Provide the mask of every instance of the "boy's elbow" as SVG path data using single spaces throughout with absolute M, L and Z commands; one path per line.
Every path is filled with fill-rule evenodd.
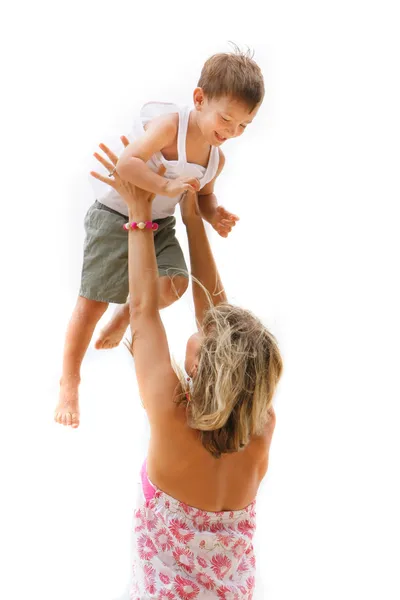
M 134 161 L 131 160 L 124 157 L 121 157 L 117 162 L 116 167 L 116 171 L 121 178 L 122 179 L 129 179 L 129 175 L 132 175 L 132 172 L 134 168 Z

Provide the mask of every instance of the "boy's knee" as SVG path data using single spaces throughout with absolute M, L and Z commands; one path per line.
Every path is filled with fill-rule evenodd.
M 80 313 L 87 317 L 98 317 L 102 316 L 107 309 L 109 303 L 97 301 L 86 298 L 82 296 L 79 296 L 77 304 L 77 307 Z
M 186 291 L 188 287 L 188 278 L 183 276 L 178 275 L 173 277 L 162 277 L 160 281 L 161 290 L 161 300 L 163 304 L 171 304 L 183 295 Z

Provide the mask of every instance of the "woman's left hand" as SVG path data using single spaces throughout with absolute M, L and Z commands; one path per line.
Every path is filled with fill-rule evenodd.
M 100 149 L 107 155 L 111 162 L 107 160 L 101 155 L 96 152 L 94 154 L 95 157 L 109 172 L 108 178 L 94 171 L 90 172 L 91 176 L 110 186 L 118 192 L 125 201 L 128 206 L 139 203 L 147 203 L 152 201 L 155 195 L 147 191 L 137 187 L 133 184 L 122 179 L 117 172 L 115 168 L 119 158 L 104 144 L 99 144 Z M 125 147 L 130 143 L 124 135 L 120 138 Z M 165 167 L 162 166 L 157 173 L 162 176 L 165 172 Z

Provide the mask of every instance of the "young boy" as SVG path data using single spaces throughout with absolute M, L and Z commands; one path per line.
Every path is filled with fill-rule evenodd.
M 197 190 L 199 209 L 202 216 L 223 238 L 228 235 L 238 218 L 218 205 L 214 192 L 214 184 L 224 165 L 224 156 L 220 148 L 228 139 L 240 136 L 256 115 L 264 95 L 264 85 L 261 70 L 247 54 L 236 52 L 213 55 L 205 64 L 193 96 L 194 108 L 181 108 L 170 104 L 152 103 L 145 105 L 129 139 L 130 143 L 120 156 L 116 169 L 120 177 L 156 195 L 153 204 L 153 219 L 159 225 L 154 235 L 160 281 L 159 309 L 169 306 L 187 290 L 188 280 L 182 273 L 187 271 L 182 251 L 175 236 L 174 210 L 186 190 Z M 76 428 L 79 424 L 78 390 L 80 381 L 80 367 L 96 326 L 110 302 L 120 304 L 110 322 L 102 332 L 95 345 L 97 349 L 113 348 L 119 344 L 129 323 L 128 286 L 128 248 L 127 233 L 123 228 L 128 216 L 126 205 L 120 196 L 111 188 L 102 183 L 96 201 L 89 209 L 85 219 L 86 234 L 80 293 L 66 334 L 59 402 L 55 412 L 55 421 Z M 166 169 L 163 176 L 157 174 L 162 166 Z

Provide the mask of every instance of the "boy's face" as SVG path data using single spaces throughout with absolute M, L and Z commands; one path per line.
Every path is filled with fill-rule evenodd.
M 228 97 L 223 97 L 216 99 L 208 99 L 201 88 L 196 88 L 194 95 L 194 100 L 195 108 L 198 113 L 198 124 L 203 135 L 210 144 L 214 146 L 220 146 L 228 139 L 240 136 L 248 125 L 252 122 L 258 111 L 260 105 L 258 105 L 250 112 L 248 107 L 244 102 Z

